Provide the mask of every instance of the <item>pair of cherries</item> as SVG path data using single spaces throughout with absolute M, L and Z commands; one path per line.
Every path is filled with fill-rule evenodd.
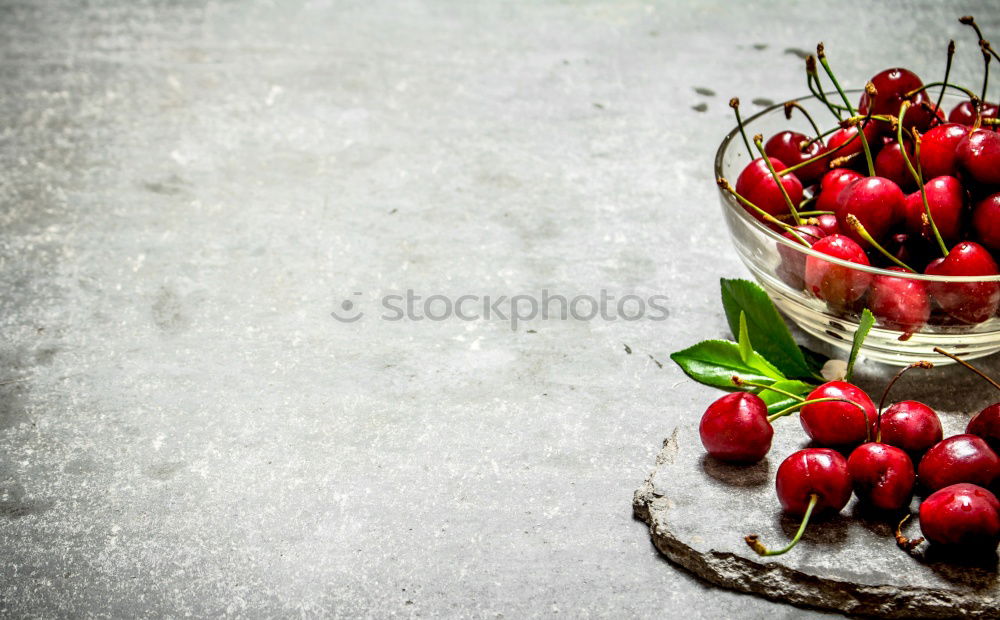
M 932 494 L 920 505 L 921 528 L 927 540 L 938 545 L 986 545 L 995 548 L 1000 539 L 1000 517 L 996 497 L 987 489 L 1000 479 L 1000 460 L 994 450 L 1000 446 L 1000 403 L 986 408 L 970 421 L 966 433 L 944 439 L 939 416 L 925 404 L 910 400 L 898 402 L 878 414 L 871 399 L 861 388 L 843 381 L 832 381 L 819 386 L 799 405 L 768 417 L 766 403 L 755 394 L 740 392 L 725 395 L 707 408 L 700 425 L 701 440 L 711 457 L 730 462 L 757 462 L 770 451 L 774 420 L 798 408 L 803 429 L 818 447 L 798 451 L 784 460 L 776 475 L 776 491 L 785 512 L 804 518 L 798 534 L 786 548 L 771 552 L 753 535 L 746 540 L 761 555 L 778 555 L 795 546 L 812 514 L 837 513 L 845 507 L 853 492 L 862 504 L 883 511 L 899 511 L 909 506 L 917 480 Z M 844 449 L 855 445 L 848 458 L 832 448 Z M 931 367 L 925 361 L 913 366 Z

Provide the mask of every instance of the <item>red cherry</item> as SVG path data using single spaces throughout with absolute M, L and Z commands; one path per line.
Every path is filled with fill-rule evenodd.
M 991 185 L 1000 184 L 1000 133 L 981 128 L 971 132 L 959 142 L 956 148 L 956 154 L 959 165 L 971 178 L 980 183 Z
M 981 438 L 996 452 L 1000 449 L 1000 403 L 996 403 L 988 406 L 971 419 L 966 429 L 966 433 L 975 435 Z
M 956 150 L 958 143 L 968 134 L 968 128 L 956 123 L 948 123 L 933 128 L 921 137 L 920 154 L 919 158 L 924 178 L 933 178 L 939 176 L 956 176 L 958 171 Z
M 839 234 L 841 231 L 835 215 L 831 214 L 823 214 L 816 217 L 816 225 L 822 230 L 825 235 Z
M 917 234 L 907 233 L 894 233 L 883 244 L 884 248 L 899 261 L 915 269 L 922 270 L 930 260 L 934 249 L 925 238 Z M 871 258 L 876 266 L 891 267 L 895 265 L 879 253 L 875 253 Z
M 814 256 L 808 256 L 806 260 L 804 279 L 807 290 L 817 297 L 824 300 L 833 307 L 845 307 L 861 298 L 867 290 L 872 280 L 871 274 L 844 266 L 838 265 Z M 813 250 L 847 261 L 866 266 L 871 265 L 862 247 L 847 236 L 837 234 L 824 237 L 813 245 Z
M 745 167 L 737 179 L 736 191 L 750 202 L 771 215 L 778 216 L 789 213 L 787 203 L 777 183 L 763 158 L 757 158 Z M 793 172 L 781 177 L 781 182 L 793 203 L 797 206 L 802 200 L 802 184 Z M 769 160 L 776 170 L 780 172 L 787 167 L 780 161 L 770 156 Z M 763 220 L 759 213 L 749 211 L 757 218 Z
M 773 429 L 768 420 L 767 406 L 759 396 L 745 392 L 738 392 L 725 395 L 710 405 L 702 417 L 699 429 L 701 440 L 707 452 L 712 456 L 723 461 L 740 462 L 755 462 L 763 458 L 770 449 L 773 433 Z
M 962 483 L 948 486 L 937 491 L 925 499 L 919 510 L 921 533 L 933 545 L 958 546 L 973 549 L 995 550 L 1000 539 L 1000 502 L 991 492 L 977 485 Z
M 924 189 L 932 217 L 945 243 L 953 243 L 961 238 L 963 216 L 965 204 L 965 192 L 959 180 L 951 176 L 939 176 L 925 183 Z M 919 235 L 924 231 L 923 218 L 925 212 L 922 195 L 918 190 L 905 197 L 903 210 L 906 229 L 912 234 Z
M 852 492 L 851 481 L 846 460 L 836 451 L 823 448 L 812 448 L 798 451 L 786 458 L 779 467 L 776 476 L 776 491 L 783 509 L 791 515 L 800 516 L 805 513 L 810 501 L 810 496 L 814 494 L 819 497 L 814 510 L 818 512 L 840 511 L 848 502 Z
M 1000 474 L 1000 460 L 983 439 L 973 434 L 961 434 L 944 439 L 927 451 L 921 460 L 918 469 L 919 479 L 924 486 L 933 491 L 955 483 L 965 482 L 989 487 Z
M 804 286 L 804 274 L 806 259 L 806 255 L 797 249 L 778 243 L 777 248 L 781 261 L 776 271 L 780 278 L 792 288 L 801 290 Z M 800 225 L 793 228 L 799 236 L 809 244 L 813 244 L 820 239 L 826 236 L 823 230 L 814 225 Z M 801 246 L 803 244 L 787 230 L 782 236 Z
M 865 150 L 860 137 L 854 138 L 858 133 L 856 125 L 851 127 L 836 129 L 827 139 L 827 151 L 831 151 L 832 160 L 861 154 Z M 869 142 L 869 146 L 872 147 L 877 144 L 877 138 L 879 131 L 875 123 L 870 123 L 863 129 L 863 134 Z M 850 142 L 844 147 L 832 152 L 843 144 Z
M 888 179 L 894 182 L 904 191 L 908 191 L 916 186 L 916 182 L 905 163 L 899 142 L 892 141 L 880 150 L 874 160 L 874 168 L 877 175 Z M 912 145 L 907 144 L 906 152 L 912 164 L 914 157 Z
M 926 324 L 931 312 L 930 298 L 925 283 L 914 279 L 881 275 L 876 275 L 872 280 L 868 303 L 869 308 L 882 326 L 886 328 L 911 334 L 917 331 Z M 902 273 L 910 273 L 898 267 L 890 267 L 886 270 Z
M 875 240 L 880 241 L 886 238 L 891 229 L 902 216 L 905 202 L 905 197 L 897 184 L 883 177 L 864 177 L 853 182 L 843 189 L 838 198 L 838 204 L 835 212 L 842 229 L 863 247 L 867 247 L 868 243 L 855 231 L 846 225 L 846 215 L 853 214 Z
M 901 68 L 889 68 L 873 76 L 870 81 L 878 93 L 872 98 L 866 92 L 861 95 L 858 107 L 858 115 L 867 115 L 870 106 L 873 115 L 898 115 L 903 101 L 909 101 L 912 107 L 907 111 L 904 121 L 905 128 L 916 128 L 921 131 L 929 128 L 937 112 L 929 95 L 923 90 L 919 90 L 923 85 L 921 79 L 911 71 Z M 880 129 L 885 132 L 891 131 L 890 123 L 878 122 Z
M 879 425 L 879 434 L 882 442 L 899 448 L 913 455 L 921 455 L 942 440 L 943 432 L 940 419 L 931 407 L 917 401 L 908 400 L 895 403 L 883 411 Z
M 847 446 L 860 444 L 868 439 L 870 431 L 876 420 L 877 413 L 874 405 L 868 395 L 860 388 L 844 381 L 832 381 L 821 385 L 810 393 L 806 400 L 826 398 L 839 398 L 846 399 L 861 406 L 861 408 L 848 402 L 832 401 L 807 404 L 800 409 L 800 421 L 807 435 L 818 444 L 825 446 Z
M 979 242 L 987 248 L 995 252 L 1000 252 L 1000 191 L 986 197 L 975 205 L 972 216 L 972 227 Z
M 1000 305 L 1000 282 L 927 282 L 928 290 L 935 301 L 951 316 L 965 323 L 977 324 L 985 321 L 994 315 Z M 931 262 L 925 270 L 925 274 L 939 276 L 991 276 L 1000 273 L 996 263 L 988 251 L 980 245 L 974 242 L 965 241 L 954 246 L 947 257 Z
M 976 114 L 975 109 L 970 101 L 964 101 L 953 108 L 948 117 L 949 122 L 968 126 L 972 126 L 975 122 Z M 982 118 L 997 118 L 999 107 L 995 104 L 984 101 L 981 105 L 981 112 Z
M 783 131 L 770 138 L 764 146 L 765 153 L 770 157 L 778 159 L 789 167 L 813 158 L 823 153 L 827 149 L 821 141 L 812 139 L 802 133 L 791 131 Z M 805 185 L 809 185 L 821 177 L 828 167 L 828 158 L 822 158 L 794 171 L 797 178 Z
M 826 173 L 821 179 L 820 184 L 819 192 L 816 203 L 817 210 L 824 211 L 835 211 L 838 204 L 838 199 L 841 192 L 844 188 L 854 181 L 863 178 L 863 175 L 853 170 L 845 168 L 834 168 Z
M 883 510 L 897 510 L 909 505 L 916 479 L 914 468 L 910 457 L 902 450 L 887 444 L 871 442 L 860 445 L 851 454 L 847 462 L 850 475 L 855 493 L 864 504 Z

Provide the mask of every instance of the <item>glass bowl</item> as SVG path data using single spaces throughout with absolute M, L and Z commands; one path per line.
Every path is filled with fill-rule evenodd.
M 811 292 L 801 276 L 806 263 L 818 273 L 827 268 L 838 277 L 862 287 L 871 282 L 886 282 L 878 278 L 895 278 L 936 293 L 931 295 L 931 314 L 927 323 L 910 334 L 895 328 L 876 312 L 877 321 L 864 343 L 861 355 L 891 365 L 902 366 L 921 360 L 932 360 L 936 365 L 954 362 L 932 351 L 935 345 L 970 360 L 1000 351 L 1000 320 L 994 311 L 985 321 L 970 324 L 954 317 L 964 314 L 961 307 L 968 292 L 991 298 L 1000 297 L 1000 276 L 966 277 L 947 277 L 897 272 L 877 267 L 869 267 L 831 257 L 782 236 L 754 217 L 727 192 L 720 190 L 722 208 L 732 241 L 739 256 L 779 309 L 804 331 L 843 350 L 849 350 L 862 310 L 869 305 L 870 285 L 859 299 L 848 306 L 830 304 Z M 790 129 L 811 136 L 813 132 L 801 113 L 793 111 L 792 120 L 785 120 L 784 103 L 770 107 L 747 119 L 744 124 L 748 136 L 762 134 L 765 140 L 776 133 Z M 734 187 L 739 175 L 750 159 L 738 131 L 734 129 L 722 141 L 715 160 L 715 177 L 725 177 Z M 795 100 L 817 118 L 831 118 L 824 105 L 812 96 Z M 964 99 L 946 94 L 943 106 L 947 111 Z M 949 315 L 938 300 L 943 300 L 953 312 Z M 840 98 L 833 92 L 830 99 L 837 102 Z M 850 96 L 856 101 L 858 90 Z

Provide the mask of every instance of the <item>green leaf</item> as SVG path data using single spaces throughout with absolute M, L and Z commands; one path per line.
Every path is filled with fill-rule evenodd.
M 707 340 L 671 355 L 671 359 L 676 363 L 692 378 L 704 384 L 728 390 L 738 389 L 732 382 L 732 376 L 738 376 L 742 379 L 767 384 L 784 379 L 784 375 L 757 352 L 752 351 L 747 361 L 742 358 L 739 345 L 731 341 L 717 340 Z
M 860 351 L 861 346 L 869 332 L 875 323 L 875 319 L 869 309 L 865 308 L 862 313 L 858 328 L 855 333 L 846 372 L 845 380 L 849 382 L 851 379 L 854 365 Z
M 744 363 L 748 363 L 752 359 L 753 349 L 749 337 L 747 322 L 745 313 L 741 310 L 739 320 L 738 345 L 741 359 Z
M 812 368 L 791 335 L 790 331 L 765 291 L 753 282 L 740 279 L 721 279 L 722 300 L 729 325 L 734 335 L 739 333 L 740 313 L 745 313 L 749 333 L 753 339 L 755 350 L 769 360 L 787 376 L 792 377 L 808 378 L 814 375 Z
M 772 414 L 800 402 L 795 399 L 772 390 L 760 390 L 759 396 L 767 404 L 768 413 Z M 812 391 L 817 386 L 797 380 L 784 380 L 773 383 L 771 387 L 785 391 L 795 395 L 804 397 Z

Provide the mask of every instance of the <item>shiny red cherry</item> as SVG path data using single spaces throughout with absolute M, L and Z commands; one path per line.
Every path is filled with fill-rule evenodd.
M 981 128 L 971 132 L 959 142 L 956 148 L 957 159 L 961 169 L 977 182 L 989 185 L 1000 184 L 1000 133 Z
M 908 278 L 883 275 L 875 275 L 872 280 L 868 303 L 869 308 L 882 327 L 911 334 L 917 331 L 925 325 L 930 317 L 931 307 L 930 297 L 924 282 Z M 909 272 L 899 267 L 890 267 L 886 270 L 905 274 Z
M 966 428 L 966 433 L 975 435 L 981 438 L 996 452 L 1000 449 L 1000 403 L 996 403 L 986 407 L 972 418 Z
M 827 149 L 821 140 L 814 140 L 802 133 L 791 131 L 782 131 L 770 138 L 764 146 L 765 153 L 770 157 L 778 159 L 786 165 L 790 167 L 821 155 Z M 829 158 L 821 158 L 801 168 L 796 169 L 794 174 L 805 185 L 809 185 L 821 177 L 828 168 Z
M 903 216 L 905 197 L 898 185 L 887 179 L 880 177 L 863 177 L 846 186 L 840 194 L 835 212 L 842 230 L 865 249 L 869 244 L 845 222 L 848 214 L 854 215 L 872 237 L 879 242 L 886 238 L 891 229 Z
M 880 150 L 874 160 L 874 167 L 876 175 L 891 180 L 904 191 L 909 191 L 916 187 L 916 183 L 905 162 L 903 155 L 903 150 L 898 142 L 892 141 Z M 907 143 L 906 148 L 906 153 L 912 164 L 915 159 L 912 146 Z
M 836 129 L 827 139 L 827 151 L 831 153 L 831 162 L 841 158 L 857 156 L 851 163 L 864 161 L 860 158 L 864 148 L 856 125 L 851 127 Z M 865 125 L 863 133 L 873 151 L 878 139 L 879 131 L 874 122 Z
M 819 187 L 819 191 L 815 205 L 817 210 L 835 212 L 841 191 L 851 183 L 856 180 L 863 178 L 863 175 L 856 171 L 846 168 L 834 168 L 826 173 L 821 179 Z
M 981 244 L 994 252 L 1000 252 L 1000 192 L 989 195 L 974 206 L 972 214 L 972 227 L 976 237 Z
M 947 546 L 955 546 L 976 550 L 995 550 L 1000 540 L 1000 502 L 990 491 L 974 484 L 963 483 L 947 486 L 930 495 L 921 503 L 919 512 L 921 533 L 932 545 Z
M 736 392 L 725 395 L 710 405 L 702 417 L 699 429 L 701 440 L 707 452 L 712 456 L 723 461 L 738 462 L 756 462 L 765 456 L 771 447 L 773 429 L 768 419 L 767 406 L 759 396 L 744 392 Z
M 969 126 L 974 124 L 976 117 L 976 112 L 974 107 L 970 101 L 964 101 L 953 108 L 948 117 L 948 122 Z M 997 118 L 999 107 L 995 104 L 984 101 L 981 105 L 982 110 L 981 112 L 982 118 Z
M 815 225 L 819 227 L 825 235 L 839 234 L 841 231 L 835 215 L 831 214 L 822 214 L 813 219 L 817 220 Z
M 1000 459 L 982 438 L 971 434 L 961 434 L 944 439 L 925 453 L 918 467 L 918 474 L 921 484 L 933 491 L 954 484 L 964 482 L 989 487 L 1000 474 Z
M 746 166 L 737 179 L 736 191 L 747 200 L 772 216 L 779 216 L 789 213 L 787 203 L 782 192 L 763 158 L 757 158 Z M 802 184 L 793 172 L 781 177 L 781 184 L 785 189 L 794 205 L 798 205 L 802 200 Z M 781 161 L 771 157 L 769 159 L 776 171 L 783 171 L 786 167 Z M 762 216 L 757 212 L 750 210 L 753 215 L 759 219 L 763 220 Z
M 872 280 L 871 274 L 844 266 L 813 256 L 807 256 L 804 275 L 806 290 L 836 308 L 846 307 L 861 298 L 866 292 Z M 861 246 L 845 235 L 834 234 L 824 237 L 813 245 L 812 250 L 837 258 L 865 266 L 870 266 L 867 256 Z
M 940 419 L 932 408 L 917 401 L 908 400 L 895 403 L 882 412 L 878 433 L 882 442 L 899 448 L 913 455 L 921 455 L 942 440 L 943 432 Z
M 818 498 L 814 509 L 817 513 L 826 512 L 837 512 L 843 509 L 851 497 L 852 489 L 851 481 L 846 460 L 836 451 L 823 448 L 812 448 L 798 451 L 787 457 L 779 466 L 776 476 L 776 491 L 783 510 L 791 515 L 800 516 L 805 514 L 813 494 Z
M 927 282 L 928 289 L 933 299 L 951 316 L 965 323 L 974 324 L 982 323 L 996 314 L 1000 301 L 1000 283 L 988 281 L 978 282 Z M 939 276 L 994 276 L 1000 274 L 996 263 L 988 251 L 982 246 L 974 242 L 964 241 L 954 246 L 947 257 L 931 262 L 925 270 L 925 274 Z
M 923 85 L 921 79 L 913 72 L 903 68 L 890 68 L 880 72 L 870 79 L 877 92 L 873 99 L 867 92 L 861 94 L 858 107 L 858 115 L 865 115 L 870 111 L 876 115 L 898 115 L 903 101 L 909 101 L 911 105 L 904 118 L 904 125 L 907 129 L 914 128 L 923 131 L 930 127 L 938 111 L 933 106 L 933 101 L 926 91 L 920 89 Z M 891 131 L 890 123 L 879 121 L 878 125 L 881 131 L 886 132 Z
M 965 211 L 965 192 L 960 181 L 952 176 L 939 176 L 926 182 L 924 188 L 932 218 L 946 244 L 954 243 L 961 238 Z M 908 232 L 917 235 L 926 234 L 930 231 L 923 224 L 925 210 L 922 196 L 918 190 L 905 197 L 903 210 L 905 226 Z
M 781 259 L 776 271 L 779 277 L 792 288 L 800 290 L 804 287 L 804 274 L 806 259 L 806 254 L 796 249 L 778 242 L 777 251 Z M 825 232 L 816 225 L 800 225 L 792 228 L 806 243 L 813 244 L 826 236 Z M 802 245 L 800 240 L 787 230 L 782 236 L 799 245 Z
M 841 400 L 806 404 L 799 410 L 800 421 L 807 435 L 818 444 L 825 446 L 846 446 L 857 445 L 869 439 L 877 414 L 875 407 L 868 395 L 859 387 L 843 381 L 830 381 L 819 386 L 810 393 L 806 400 L 829 398 L 845 399 L 851 402 Z
M 959 143 L 968 133 L 968 127 L 955 123 L 948 123 L 934 127 L 921 137 L 921 143 L 919 160 L 921 165 L 923 178 L 930 179 L 939 176 L 956 176 L 958 172 L 956 149 Z
M 898 510 L 910 504 L 916 479 L 913 463 L 908 455 L 902 449 L 882 443 L 871 442 L 862 444 L 853 450 L 848 460 L 848 468 L 855 493 L 863 504 L 882 510 Z

